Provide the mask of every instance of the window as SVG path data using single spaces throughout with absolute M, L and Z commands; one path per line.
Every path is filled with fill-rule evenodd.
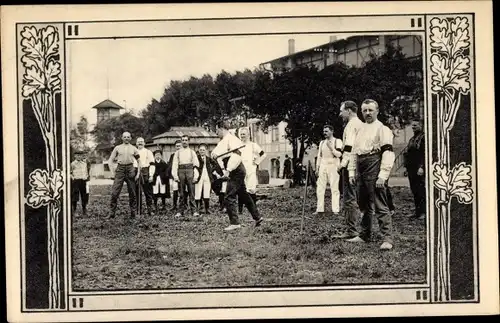
M 273 126 L 272 129 L 272 141 L 274 142 L 278 142 L 279 140 L 279 127 L 277 126 Z

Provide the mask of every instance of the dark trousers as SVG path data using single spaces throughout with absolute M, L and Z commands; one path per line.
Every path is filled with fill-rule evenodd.
M 352 185 L 349 181 L 348 171 L 347 168 L 343 168 L 342 172 L 343 190 L 343 203 L 346 225 L 346 232 L 350 235 L 355 236 L 359 235 L 356 227 L 358 220 L 358 215 L 357 217 L 358 210 L 357 193 L 357 189 L 356 184 Z
M 386 186 L 379 188 L 376 187 L 376 183 L 380 169 L 381 159 L 381 154 L 375 154 L 371 155 L 364 155 L 358 156 L 358 163 L 357 167 L 358 171 L 359 197 L 359 205 L 360 209 L 363 213 L 361 224 L 361 232 L 360 236 L 366 241 L 371 241 L 372 225 L 373 217 L 376 216 L 379 225 L 379 229 L 384 241 L 392 243 L 392 220 L 387 199 L 387 190 Z
M 425 176 L 421 176 L 417 175 L 417 170 L 408 171 L 408 176 L 412 193 L 414 197 L 415 211 L 415 215 L 418 216 L 426 213 L 426 195 L 425 180 Z
M 86 190 L 86 188 L 87 180 L 81 179 L 73 179 L 75 180 L 71 180 L 71 187 L 72 197 L 71 201 L 72 209 L 76 209 L 79 199 L 81 198 L 82 209 L 86 209 L 86 207 L 88 203 L 89 195 Z
M 183 167 L 180 165 L 178 170 L 179 184 L 179 192 L 180 196 L 179 211 L 182 214 L 188 206 L 188 196 L 189 198 L 189 208 L 194 212 L 198 212 L 195 204 L 194 191 L 194 185 L 193 181 L 194 177 L 194 167 Z
M 132 164 L 124 165 L 119 164 L 115 172 L 115 176 L 111 194 L 111 208 L 112 212 L 115 212 L 117 207 L 117 201 L 123 186 L 123 183 L 126 182 L 129 196 L 129 204 L 131 211 L 134 211 L 136 207 L 135 174 L 135 169 Z
M 395 209 L 395 207 L 393 203 L 393 196 L 390 188 L 388 184 L 388 182 L 386 182 L 386 188 L 387 200 L 387 204 L 389 208 L 390 211 L 394 211 Z
M 260 215 L 257 209 L 255 202 L 247 191 L 244 181 L 245 177 L 245 171 L 244 166 L 240 164 L 238 167 L 229 174 L 229 178 L 225 195 L 224 196 L 224 203 L 230 220 L 230 224 L 234 225 L 239 224 L 237 209 L 238 205 L 238 200 L 242 201 L 243 205 L 245 205 L 250 213 L 253 219 L 256 221 L 260 219 Z
M 142 191 L 145 197 L 146 203 L 148 210 L 152 210 L 151 209 L 153 202 L 153 198 L 152 185 L 149 181 L 149 167 L 144 167 L 142 168 L 141 169 L 141 176 L 136 184 L 136 191 L 137 195 L 138 207 L 143 204 L 142 203 L 142 194 L 138 193 Z M 137 167 L 136 170 L 137 172 Z

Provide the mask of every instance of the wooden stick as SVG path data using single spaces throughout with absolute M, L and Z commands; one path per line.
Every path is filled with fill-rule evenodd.
M 301 223 L 300 234 L 302 235 L 304 227 L 304 220 L 305 208 L 307 193 L 307 189 L 308 185 L 309 175 L 310 161 L 308 161 L 308 164 L 306 172 L 306 181 L 304 190 L 303 203 L 301 219 Z

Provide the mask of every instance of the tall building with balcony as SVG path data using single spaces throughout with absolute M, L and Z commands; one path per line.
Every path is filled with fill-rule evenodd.
M 288 40 L 288 55 L 283 56 L 260 64 L 261 68 L 271 71 L 281 72 L 301 66 L 316 66 L 319 70 L 338 62 L 351 66 L 361 66 L 371 59 L 371 54 L 380 55 L 385 52 L 387 43 L 400 48 L 408 59 L 422 59 L 422 40 L 420 36 L 404 34 L 406 35 L 373 35 L 353 36 L 342 39 L 331 36 L 328 42 L 302 51 L 295 52 L 295 39 Z M 261 145 L 268 157 L 263 162 L 261 168 L 270 170 L 271 177 L 282 177 L 283 162 L 287 154 L 292 158 L 292 146 L 285 137 L 286 122 L 282 122 L 273 127 L 269 127 L 266 132 L 259 128 L 257 119 L 250 119 L 248 123 L 253 140 Z M 411 127 L 406 128 L 395 132 L 394 147 L 396 155 L 400 157 L 412 135 Z M 306 153 L 303 163 L 310 161 L 314 166 L 317 153 L 317 147 L 313 146 Z M 398 158 L 392 175 L 402 175 L 402 158 Z M 418 109 L 423 116 L 423 101 L 414 100 L 412 104 L 414 109 Z M 281 164 L 278 175 L 276 164 L 278 157 Z

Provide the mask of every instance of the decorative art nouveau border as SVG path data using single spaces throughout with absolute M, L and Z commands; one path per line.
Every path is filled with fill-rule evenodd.
M 387 15 L 387 18 L 407 19 L 409 24 L 422 26 L 425 37 L 424 55 L 426 98 L 426 133 L 428 145 L 428 170 L 427 187 L 430 198 L 428 205 L 428 225 L 431 257 L 429 297 L 416 289 L 417 300 L 433 303 L 478 302 L 477 204 L 476 173 L 474 70 L 474 14 L 417 15 Z M 20 210 L 22 280 L 20 284 L 22 292 L 21 311 L 84 311 L 83 298 L 70 297 L 67 232 L 68 228 L 68 172 L 66 122 L 65 67 L 65 49 L 66 35 L 79 35 L 78 24 L 66 22 L 49 24 L 17 24 L 18 104 L 19 127 Z M 368 292 L 370 288 L 358 287 Z

